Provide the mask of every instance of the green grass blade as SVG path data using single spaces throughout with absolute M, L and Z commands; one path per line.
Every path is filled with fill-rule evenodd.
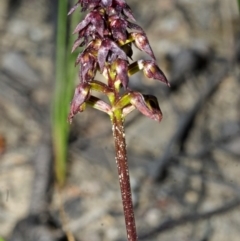
M 74 86 L 74 82 L 76 75 L 77 70 L 75 69 L 74 64 L 76 56 L 75 54 L 71 54 L 71 47 L 74 41 L 74 37 L 71 33 L 73 28 L 77 23 L 79 19 L 79 15 L 73 15 L 68 19 L 67 15 L 68 9 L 68 0 L 57 1 L 59 5 L 58 8 L 57 35 L 56 52 L 56 76 L 55 89 L 52 112 L 52 129 L 53 141 L 55 164 L 55 171 L 57 183 L 61 186 L 65 183 L 66 173 L 67 153 L 68 147 L 69 125 L 67 121 L 67 117 L 69 112 L 70 102 L 72 97 Z M 67 30 L 68 20 L 71 20 L 70 25 L 70 36 L 67 35 L 68 31 Z
M 67 145 L 66 140 L 67 133 L 68 131 L 66 125 L 63 121 L 65 109 L 64 111 L 65 103 L 63 96 L 64 96 L 64 87 L 67 76 L 66 65 L 66 50 L 67 28 L 67 0 L 62 0 L 58 2 L 58 16 L 57 23 L 56 56 L 56 75 L 55 90 L 53 104 L 52 128 L 53 134 L 53 142 L 55 163 L 54 163 L 56 179 L 59 185 L 63 185 L 65 178 Z

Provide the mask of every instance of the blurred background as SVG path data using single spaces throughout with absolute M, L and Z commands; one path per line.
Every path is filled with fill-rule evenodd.
M 139 25 L 144 28 L 161 68 L 167 76 L 171 84 L 171 89 L 156 81 L 147 79 L 140 73 L 131 77 L 130 84 L 132 89 L 155 95 L 158 99 L 163 113 L 163 119 L 160 124 L 144 117 L 136 111 L 128 116 L 125 124 L 131 181 L 139 240 L 158 241 L 238 241 L 240 236 L 240 97 L 239 93 L 240 81 L 240 34 L 239 9 L 237 0 L 152 0 L 148 1 L 128 0 Z M 69 56 L 69 47 L 74 38 L 68 34 L 75 23 L 79 22 L 82 17 L 78 11 L 68 19 L 64 17 L 73 2 L 63 1 L 65 5 L 60 6 L 58 0 L 0 0 L 0 7 L 0 240 L 21 241 L 39 240 L 44 241 L 62 240 L 97 241 L 126 241 L 126 234 L 114 154 L 111 126 L 108 116 L 90 108 L 76 117 L 69 129 L 66 117 L 72 91 L 77 82 L 77 71 L 72 60 L 73 55 Z M 146 58 L 137 49 L 133 59 Z M 54 181 L 54 169 L 58 175 Z

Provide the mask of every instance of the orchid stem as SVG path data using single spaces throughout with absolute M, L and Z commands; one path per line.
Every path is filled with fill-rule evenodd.
M 129 175 L 129 171 L 127 159 L 127 154 L 126 147 L 125 134 L 123 122 L 121 115 L 122 114 L 116 113 L 118 114 L 114 113 L 112 119 L 112 127 L 113 135 L 115 143 L 116 158 L 116 162 L 118 170 L 120 188 L 121 192 L 125 222 L 127 233 L 127 235 L 128 241 L 137 241 L 137 235 L 135 223 L 134 213 L 132 199 L 130 181 Z

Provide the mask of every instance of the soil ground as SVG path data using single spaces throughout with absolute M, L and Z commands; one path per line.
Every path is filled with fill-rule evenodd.
M 172 86 L 170 90 L 159 82 L 145 79 L 142 75 L 133 76 L 130 84 L 132 88 L 157 96 L 164 116 L 161 123 L 156 123 L 135 112 L 126 119 L 126 134 L 132 187 L 135 209 L 136 222 L 140 240 L 157 241 L 238 241 L 240 236 L 240 97 L 239 93 L 240 83 L 240 40 L 239 15 L 236 0 L 204 0 L 200 1 L 184 0 L 154 0 L 148 1 L 128 0 L 137 21 L 145 30 L 160 66 L 167 76 Z M 55 4 L 45 0 L 32 1 L 28 0 L 15 1 L 0 0 L 0 183 L 0 238 L 19 241 L 24 239 L 12 239 L 16 222 L 26 218 L 35 202 L 35 192 L 42 187 L 35 186 L 37 162 L 44 163 L 46 153 L 51 152 L 50 130 L 50 110 L 54 85 L 55 18 L 57 11 Z M 117 241 L 126 240 L 125 228 L 113 147 L 110 122 L 106 116 L 94 110 L 89 109 L 75 117 L 71 132 L 75 139 L 69 143 L 68 179 L 62 194 L 67 227 L 78 241 Z M 62 220 L 59 212 L 59 198 L 56 190 L 48 209 L 52 216 L 62 224 Z M 144 57 L 137 51 L 133 59 Z M 47 177 L 42 173 L 42 180 Z M 19 232 L 25 232 L 23 227 Z

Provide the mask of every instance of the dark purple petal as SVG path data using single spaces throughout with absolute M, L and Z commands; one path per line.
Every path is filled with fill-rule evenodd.
M 75 65 L 79 64 L 81 59 L 82 59 L 82 62 L 87 62 L 89 61 L 92 62 L 88 59 L 91 57 L 95 59 L 96 59 L 95 55 L 94 55 L 98 50 L 101 44 L 101 40 L 99 39 L 95 39 L 95 40 L 90 41 L 88 45 L 83 52 L 78 55 L 76 60 Z
M 97 38 L 89 42 L 89 44 L 87 46 L 86 50 L 88 50 L 90 52 L 94 53 L 98 51 L 101 45 L 102 41 L 101 39 Z
M 101 14 L 100 14 L 96 11 L 94 12 L 92 12 L 91 19 L 92 17 L 91 22 L 94 26 L 95 28 L 96 26 L 96 30 L 101 37 L 103 37 L 104 27 L 104 21 Z
M 77 8 L 80 4 L 78 3 L 76 3 L 70 10 L 68 13 L 68 15 L 72 14 Z
M 112 0 L 103 0 L 101 1 L 103 5 L 107 7 L 112 5 Z
M 131 92 L 131 104 L 135 106 L 136 110 L 137 109 L 143 114 L 148 117 L 152 119 L 160 122 L 162 118 L 162 113 L 160 108 L 158 104 L 157 98 L 155 96 L 147 95 L 142 95 L 141 93 L 137 92 Z
M 111 49 L 110 47 L 111 52 L 115 53 L 118 57 L 122 59 L 127 60 L 127 58 L 126 54 L 115 42 L 111 41 L 110 40 Z
M 127 88 L 129 80 L 128 75 L 128 71 L 127 73 L 128 68 L 128 64 L 126 60 L 118 59 L 117 58 L 116 65 L 116 71 L 117 75 L 116 77 L 116 81 L 120 80 L 120 81 L 125 89 Z
M 129 24 L 127 24 L 129 29 L 137 30 L 138 31 L 144 33 L 143 29 L 138 25 L 134 23 L 128 21 L 127 23 Z
M 105 63 L 110 47 L 105 44 L 102 41 L 102 44 L 98 52 L 98 63 L 101 71 L 102 73 Z
M 77 113 L 78 112 L 80 107 L 87 99 L 89 97 L 90 85 L 86 83 L 81 83 L 76 87 L 73 99 L 71 103 L 70 112 L 68 118 L 70 124 L 73 118 Z
M 114 4 L 116 4 L 122 7 L 122 8 L 126 7 L 126 1 L 124 0 L 113 0 Z
M 126 6 L 126 2 L 123 0 L 113 0 L 112 8 L 114 8 L 117 14 L 120 16 L 120 15 L 122 12 L 124 7 Z
M 131 33 L 131 35 L 135 41 L 134 42 L 136 46 L 136 47 L 150 55 L 154 60 L 155 58 L 155 57 L 148 40 L 145 34 L 143 33 Z
M 89 52 L 88 51 L 84 51 L 80 57 L 80 78 L 82 81 L 83 82 L 88 82 L 92 80 L 95 76 L 97 69 L 97 64 L 96 57 Z
M 85 17 L 85 19 L 80 22 L 75 29 L 73 33 L 73 34 L 77 33 L 87 26 L 91 21 L 91 19 L 87 17 L 89 14 Z
M 103 71 L 104 65 L 107 57 L 109 53 L 110 50 L 111 52 L 111 61 L 114 61 L 117 57 L 122 59 L 127 60 L 127 57 L 124 51 L 114 42 L 107 38 L 103 40 L 100 48 L 98 52 L 98 61 L 101 72 Z M 114 57 L 114 58 L 112 57 L 113 55 Z
M 145 100 L 145 102 L 150 110 L 151 110 L 153 114 L 152 119 L 153 119 L 159 122 L 161 121 L 163 116 L 158 101 L 156 97 L 152 95 L 143 95 Z
M 143 70 L 143 72 L 146 77 L 155 79 L 159 80 L 164 83 L 168 85 L 170 88 L 170 85 L 166 77 L 161 69 L 156 65 L 155 61 L 151 60 L 142 60 L 138 61 L 141 70 L 142 68 Z
M 127 30 L 127 21 L 123 20 L 125 19 L 117 18 L 119 19 L 113 19 L 110 23 L 110 27 L 112 31 L 113 38 L 118 41 L 122 41 L 125 42 L 127 38 L 127 33 L 126 28 Z
M 94 8 L 99 5 L 100 1 L 101 0 L 82 0 L 78 1 L 81 2 L 82 10 L 83 11 L 84 11 L 88 9 Z
M 79 38 L 74 42 L 71 52 L 73 53 L 76 49 L 77 47 L 78 49 L 79 45 L 80 47 L 83 41 L 80 37 L 80 40 Z
M 92 30 L 96 32 L 102 37 L 103 37 L 104 27 L 104 23 L 103 19 L 101 15 L 98 11 L 93 11 L 86 15 L 85 19 L 80 22 L 75 29 L 73 33 L 75 34 L 75 33 L 79 32 L 85 28 L 86 28 L 88 24 L 94 25 L 93 26 Z
M 136 21 L 133 15 L 130 7 L 126 4 L 126 5 L 123 10 L 125 16 L 131 20 L 134 21 Z

